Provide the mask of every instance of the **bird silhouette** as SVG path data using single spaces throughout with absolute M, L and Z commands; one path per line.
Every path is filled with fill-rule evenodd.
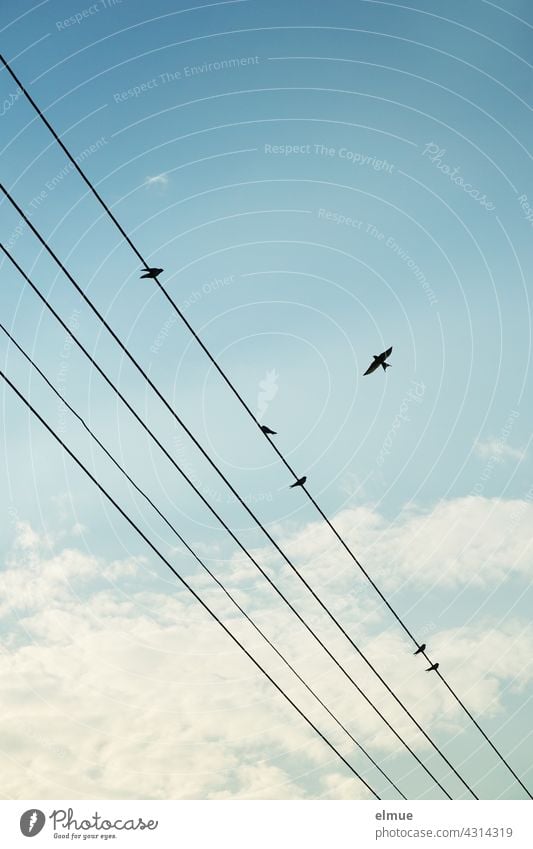
M 381 365 L 384 371 L 391 366 L 389 363 L 385 362 L 392 353 L 392 346 L 383 352 L 379 355 L 374 355 L 373 361 L 363 375 L 367 375 L 373 373 Z
M 305 483 L 307 479 L 307 476 L 302 476 L 304 477 L 298 478 L 296 482 L 291 485 L 290 488 L 300 487 L 304 486 Z
M 414 653 L 414 655 L 417 655 L 424 652 L 426 648 L 426 644 L 424 643 L 420 645 Z
M 266 425 L 262 425 L 260 426 L 262 431 L 265 435 L 276 435 L 276 432 L 272 430 L 267 426 Z
M 435 671 L 438 669 L 439 665 L 438 661 L 437 663 L 433 663 L 429 668 L 424 671 L 428 672 L 431 671 Z
M 147 269 L 143 269 L 144 273 L 142 274 L 140 279 L 155 278 L 165 270 L 161 268 L 149 268 Z

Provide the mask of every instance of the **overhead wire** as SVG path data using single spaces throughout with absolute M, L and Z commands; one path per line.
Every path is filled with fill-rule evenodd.
M 408 800 L 405 795 L 371 755 L 326 704 L 254 620 L 239 603 L 219 578 L 209 568 L 204 561 L 152 499 L 117 460 L 112 453 L 89 426 L 85 420 L 63 396 L 34 360 L 0 321 L 0 330 L 38 374 L 59 400 L 79 422 L 91 438 L 114 465 L 149 505 L 187 550 L 206 573 L 218 586 L 235 607 L 296 677 L 313 697 L 402 798 Z
M 98 201 L 146 270 L 150 267 L 145 259 L 96 188 L 86 175 L 45 115 L 13 70 L 7 60 L 0 53 L 0 61 L 17 84 L 41 120 L 51 133 L 80 176 Z M 247 403 L 178 306 L 156 277 L 155 282 L 178 316 L 186 326 L 229 388 L 268 441 L 280 460 L 295 479 L 299 477 L 270 435 L 263 432 L 260 423 Z M 302 488 L 309 500 L 352 560 L 381 599 L 400 626 L 418 649 L 420 644 L 402 618 L 397 612 L 334 525 L 305 484 Z M 500 760 L 531 799 L 533 796 L 505 757 L 495 745 L 476 718 L 445 677 L 440 669 L 436 669 L 436 674 L 451 695 L 459 705 Z M 421 653 L 427 662 L 433 662 L 425 650 Z
M 439 755 L 473 797 L 477 798 L 476 794 L 435 741 L 429 735 L 400 698 L 396 694 L 324 602 L 284 551 L 202 445 L 198 439 L 161 392 L 147 373 L 113 329 L 72 275 L 61 260 L 4 185 L 0 183 L 0 189 L 28 226 L 45 249 L 62 271 L 126 356 L 168 411 L 184 431 L 207 461 L 293 572 L 368 667 Z
M 0 59 L 40 118 L 91 191 L 146 269 L 150 267 L 107 204 L 88 178 L 30 94 L 15 74 L 8 61 L 0 54 Z M 416 647 L 419 648 L 419 642 L 364 567 L 305 485 L 302 488 L 310 501 L 334 534 L 347 553 L 360 570 Z M 156 277 L 155 282 L 185 324 L 223 379 L 257 426 L 261 427 L 252 410 L 222 369 L 177 305 Z M 498 757 L 529 797 L 533 799 L 531 793 L 506 759 L 489 737 L 470 710 L 456 692 L 438 668 L 436 673 L 451 695 L 457 702 Z M 262 431 L 280 459 L 296 480 L 298 476 L 270 436 Z M 424 650 L 421 655 L 432 665 L 431 659 Z
M 64 450 L 148 546 L 159 559 L 174 575 L 211 617 L 246 655 L 276 689 L 345 765 L 350 771 L 367 789 L 377 800 L 381 799 L 373 788 L 349 762 L 329 739 L 275 680 L 264 667 L 225 624 L 216 613 L 202 598 L 177 570 L 107 490 L 87 468 L 82 462 L 11 381 L 4 372 L 0 370 L 0 376 Z
M 26 282 L 71 338 L 111 389 L 118 397 L 180 475 L 193 490 L 207 508 L 234 541 L 238 547 L 302 624 L 356 690 L 434 782 L 442 791 L 447 798 L 452 799 L 447 790 L 433 774 L 403 737 L 394 727 L 330 650 L 324 642 L 272 579 L 196 485 L 172 456 L 162 443 L 136 411 L 77 337 L 73 331 L 63 320 L 5 246 L 0 243 L 0 248 L 19 272 Z

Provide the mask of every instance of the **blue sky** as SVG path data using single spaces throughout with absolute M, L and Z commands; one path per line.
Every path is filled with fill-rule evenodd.
M 458 628 L 491 647 L 487 634 L 500 634 L 511 648 L 530 620 L 526 519 L 530 511 L 531 319 L 528 269 L 533 253 L 526 203 L 532 204 L 529 97 L 531 70 L 530 10 L 525 2 L 450 2 L 444 11 L 436 3 L 316 2 L 151 3 L 23 4 L 6 0 L 1 49 L 145 256 L 165 269 L 162 281 L 250 405 L 278 432 L 278 444 L 331 516 L 340 517 L 368 568 L 374 567 L 415 629 L 429 626 L 445 652 Z M 355 610 L 367 592 L 331 539 L 324 550 L 312 506 L 288 487 L 287 473 L 153 285 L 138 279 L 139 262 L 72 169 L 5 71 L 1 74 L 3 181 L 179 413 L 276 535 L 318 567 L 323 593 L 355 593 Z M 170 599 L 177 596 L 157 562 L 7 390 L 2 397 L 4 434 L 2 512 L 0 539 L 6 565 L 15 551 L 66 550 L 105 564 L 141 558 L 155 592 Z M 274 603 L 252 575 L 242 576 L 231 541 L 74 348 L 7 261 L 3 261 L 2 320 L 101 437 L 224 576 L 244 583 L 251 607 L 264 614 Z M 83 342 L 249 545 L 262 551 L 264 539 L 155 398 L 30 233 L 17 234 L 18 216 L 5 201 L 0 212 L 4 242 L 66 320 L 75 321 Z M 65 438 L 180 567 L 200 581 L 196 568 L 71 418 L 65 420 Z M 490 677 L 494 656 L 481 653 L 477 696 L 499 680 L 498 708 L 486 721 L 508 751 L 527 735 L 531 678 Z M 236 795 L 262 794 L 266 785 L 305 797 L 326 793 L 327 773 L 320 788 L 289 757 L 280 777 L 235 779 Z M 0 351 L 7 370 L 55 427 L 63 420 L 53 395 L 2 338 Z M 132 618 L 146 602 L 134 580 L 80 589 L 80 604 L 106 592 L 130 599 Z M 479 744 L 474 732 L 453 723 L 440 731 L 458 757 Z M 394 345 L 388 373 L 361 377 L 373 354 Z M 485 796 L 514 795 L 502 770 L 486 778 Z M 21 614 L 6 623 L 6 646 L 31 635 Z M 382 639 L 390 620 L 378 613 L 362 640 Z M 424 540 L 410 571 L 408 554 L 418 522 Z M 449 672 L 458 676 L 472 656 L 451 654 Z M 297 540 L 305 527 L 317 546 L 299 549 Z M 80 763 L 80 793 L 100 792 L 90 784 Z M 526 747 L 513 755 L 525 771 L 531 760 Z M 35 650 L 48 650 L 45 633 L 30 637 Z M 180 793 L 178 784 L 145 789 L 150 793 Z M 54 796 L 55 771 L 38 787 Z M 234 742 L 221 742 L 223 769 Z M 186 792 L 209 795 L 219 791 L 203 785 Z M 304 662 L 313 671 L 313 648 L 307 646 Z M 328 558 L 339 584 L 321 566 Z M 439 714 L 433 701 L 428 723 Z M 28 780 L 21 766 L 19 789 Z

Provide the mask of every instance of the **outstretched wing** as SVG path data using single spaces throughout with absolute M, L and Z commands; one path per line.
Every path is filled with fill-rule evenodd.
M 379 359 L 383 361 L 387 359 L 391 354 L 393 349 L 392 346 L 391 347 L 381 354 Z
M 370 365 L 366 371 L 364 372 L 364 376 L 374 372 L 379 365 L 379 360 L 374 360 Z

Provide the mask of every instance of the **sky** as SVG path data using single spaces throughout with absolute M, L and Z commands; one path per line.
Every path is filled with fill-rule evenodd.
M 377 0 L 194 2 L 3 2 L 2 52 L 147 261 L 165 269 L 161 281 L 260 421 L 277 430 L 276 443 L 391 601 L 518 773 L 533 784 L 530 703 L 533 692 L 531 598 L 531 325 L 529 266 L 533 257 L 533 167 L 529 150 L 532 16 L 528 3 L 515 0 L 407 4 Z M 5 385 L 1 389 L 3 441 L 0 540 L 0 677 L 2 681 L 0 796 L 4 798 L 367 798 L 369 794 L 165 568 L 163 564 Z M 154 283 L 139 279 L 141 265 L 4 68 L 0 74 L 2 182 L 242 497 L 482 798 L 524 798 L 524 793 L 434 676 L 427 675 L 402 632 L 290 476 Z M 441 794 L 314 642 L 4 257 L 1 322 L 267 634 L 410 798 L 441 798 Z M 456 798 L 466 791 L 392 701 L 268 544 L 268 540 L 148 386 L 5 198 L 0 205 L 1 240 L 207 499 Z M 2 369 L 159 548 L 385 799 L 395 793 L 264 643 L 1 332 Z M 393 345 L 390 370 L 362 377 L 373 356 Z

